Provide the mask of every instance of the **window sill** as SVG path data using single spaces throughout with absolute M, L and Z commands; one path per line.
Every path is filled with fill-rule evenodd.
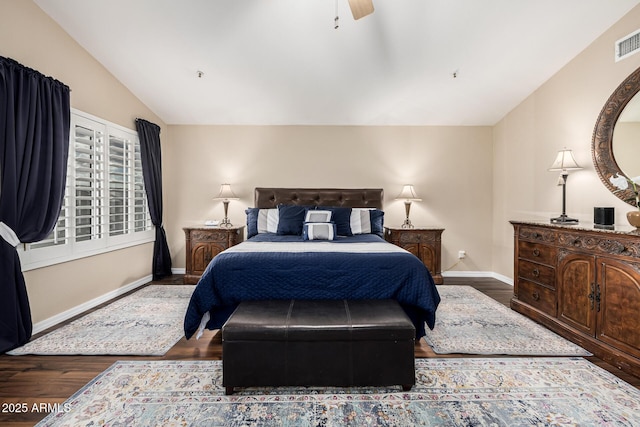
M 82 259 L 88 257 L 104 254 L 114 251 L 136 246 L 151 243 L 155 241 L 155 236 L 152 236 L 137 240 L 125 242 L 117 245 L 110 245 L 109 247 L 105 247 L 74 253 L 67 253 L 57 256 L 53 256 L 46 259 L 38 260 L 29 260 L 28 251 L 19 251 L 22 269 L 23 272 L 48 267 L 54 265 Z

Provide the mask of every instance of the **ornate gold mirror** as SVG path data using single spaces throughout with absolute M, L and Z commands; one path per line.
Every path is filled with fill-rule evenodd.
M 596 171 L 607 188 L 620 199 L 635 206 L 635 197 L 631 190 L 620 190 L 608 180 L 617 174 L 623 174 L 629 177 L 640 176 L 640 158 L 637 154 L 640 150 L 640 67 L 624 80 L 610 97 L 604 106 L 596 122 L 592 143 L 592 155 Z

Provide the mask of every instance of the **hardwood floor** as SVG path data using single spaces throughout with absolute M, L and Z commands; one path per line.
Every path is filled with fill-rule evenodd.
M 32 426 L 46 416 L 46 412 L 32 411 L 34 405 L 61 403 L 96 376 L 118 360 L 217 360 L 221 358 L 221 340 L 219 334 L 213 331 L 206 331 L 200 340 L 182 338 L 168 353 L 161 357 L 109 356 L 14 356 L 0 355 L 0 425 L 23 426 Z M 445 278 L 445 285 L 470 285 L 503 304 L 508 306 L 512 293 L 512 287 L 497 280 L 489 278 Z M 589 357 L 591 362 L 611 372 L 625 381 L 640 389 L 640 378 L 629 375 L 594 357 Z M 416 357 L 490 357 L 469 355 L 436 355 L 422 339 L 415 350 Z M 182 276 L 174 276 L 151 284 L 182 284 Z M 27 412 L 17 412 L 12 404 L 26 404 Z

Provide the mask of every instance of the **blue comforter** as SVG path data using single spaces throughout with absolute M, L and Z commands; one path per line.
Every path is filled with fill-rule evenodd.
M 394 299 L 399 302 L 415 325 L 417 339 L 425 335 L 425 323 L 432 329 L 435 323 L 435 314 L 440 298 L 430 273 L 417 257 L 387 242 L 375 235 L 363 235 L 339 238 L 331 242 L 302 241 L 300 236 L 278 236 L 271 234 L 260 234 L 219 254 L 211 261 L 196 287 L 185 316 L 184 328 L 186 337 L 190 338 L 200 327 L 203 317 L 208 312 L 211 318 L 206 324 L 207 329 L 219 329 L 242 300 L 285 299 Z

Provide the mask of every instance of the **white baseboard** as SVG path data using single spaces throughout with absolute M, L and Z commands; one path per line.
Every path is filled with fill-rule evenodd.
M 129 284 L 79 305 L 49 318 L 39 322 L 33 325 L 33 334 L 36 334 L 67 320 L 97 306 L 115 298 L 152 281 L 152 275 L 148 275 Z
M 496 279 L 512 286 L 513 286 L 513 279 L 503 275 L 494 272 L 480 271 L 448 271 L 442 273 L 444 278 L 449 277 L 487 277 Z
M 186 270 L 186 268 L 172 268 L 172 274 L 185 274 Z
M 512 286 L 514 285 L 514 282 L 512 278 L 499 274 L 494 272 L 492 277 L 503 282 Z

